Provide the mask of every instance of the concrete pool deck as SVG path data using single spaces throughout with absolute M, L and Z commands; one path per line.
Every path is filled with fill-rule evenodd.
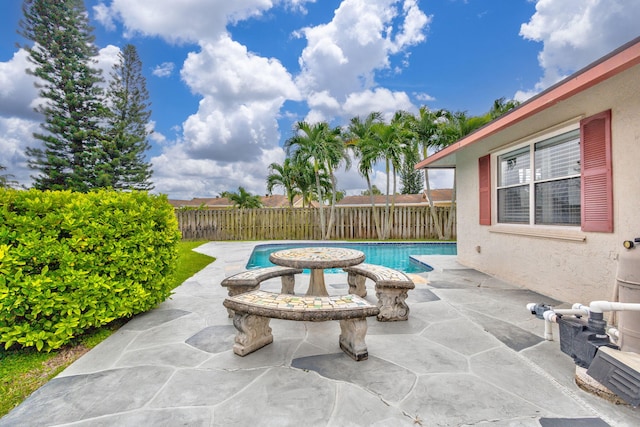
M 0 426 L 451 426 L 477 425 L 506 426 L 640 426 L 640 410 L 624 405 L 616 405 L 576 387 L 574 379 L 575 367 L 570 357 L 560 351 L 558 341 L 543 341 L 544 324 L 525 310 L 527 302 L 557 302 L 459 265 L 452 256 L 428 256 L 420 260 L 434 266 L 434 271 L 413 276 L 417 288 L 409 292 L 410 319 L 405 322 L 382 323 L 370 317 L 366 339 L 370 359 L 356 363 L 338 348 L 339 323 L 335 322 L 312 323 L 272 319 L 274 343 L 242 358 L 232 353 L 235 329 L 222 304 L 227 290 L 219 285 L 223 278 L 243 270 L 255 242 L 211 242 L 196 250 L 218 259 L 176 289 L 174 296 L 156 309 L 136 317 L 32 395 L 0 421 Z M 346 274 L 332 274 L 325 277 L 330 294 L 347 293 Z M 296 292 L 305 292 L 308 275 L 296 276 Z M 279 290 L 279 278 L 263 282 L 263 289 Z M 371 282 L 367 282 L 369 301 L 376 302 Z

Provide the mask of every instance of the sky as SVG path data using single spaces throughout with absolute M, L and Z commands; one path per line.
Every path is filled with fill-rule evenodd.
M 416 114 L 421 106 L 478 115 L 486 113 L 497 98 L 525 100 L 640 35 L 640 1 L 634 0 L 191 0 L 85 0 L 99 51 L 98 64 L 107 78 L 121 48 L 130 43 L 137 47 L 150 96 L 152 133 L 147 158 L 153 169 L 154 192 L 185 200 L 195 197 L 213 197 L 241 186 L 253 194 L 265 194 L 269 164 L 284 162 L 283 142 L 292 136 L 296 121 L 327 121 L 333 126 L 345 126 L 351 118 L 379 111 L 388 118 L 399 109 Z M 30 65 L 22 45 L 31 44 L 17 33 L 22 15 L 20 0 L 0 0 L 0 165 L 19 182 L 28 187 L 35 171 L 28 168 L 25 148 L 41 146 L 31 135 L 38 130 L 43 118 L 32 110 L 39 100 L 32 77 L 24 72 Z M 338 189 L 357 195 L 367 187 L 355 166 L 337 171 Z M 451 174 L 446 171 L 430 171 L 431 188 L 451 188 Z M 371 181 L 384 190 L 386 177 L 380 164 Z

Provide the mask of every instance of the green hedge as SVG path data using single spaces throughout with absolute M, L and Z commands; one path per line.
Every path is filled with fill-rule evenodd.
M 171 275 L 175 266 L 180 235 L 173 209 L 164 196 L 155 196 L 142 192 L 97 191 L 86 194 L 67 191 L 54 192 L 33 190 L 23 191 L 0 189 L 0 342 L 7 349 L 12 346 L 34 347 L 46 351 L 58 348 L 88 329 L 101 326 L 119 318 L 128 317 L 155 307 L 171 294 Z

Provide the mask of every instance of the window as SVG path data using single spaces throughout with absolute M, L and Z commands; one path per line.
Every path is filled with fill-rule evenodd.
M 498 156 L 498 223 L 554 225 L 581 225 L 580 158 L 580 139 L 579 128 L 548 139 L 522 147 Z
M 581 231 L 600 232 L 613 232 L 613 192 L 612 169 L 611 109 L 580 120 L 580 128 L 570 131 L 505 152 L 497 156 L 497 218 L 499 223 L 554 225 L 581 225 Z M 479 225 L 492 225 L 491 207 L 493 194 L 491 188 L 491 153 L 479 158 Z
M 529 223 L 530 213 L 529 202 L 531 170 L 530 161 L 530 148 L 526 147 L 506 154 L 499 157 L 498 184 L 498 222 L 517 223 Z

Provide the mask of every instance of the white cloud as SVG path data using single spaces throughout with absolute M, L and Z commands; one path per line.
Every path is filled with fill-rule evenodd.
M 170 42 L 190 42 L 213 41 L 226 32 L 226 25 L 230 22 L 238 22 L 253 17 L 257 17 L 273 7 L 277 0 L 194 0 L 186 1 L 164 0 L 113 0 L 108 10 L 101 12 L 101 22 L 117 19 L 123 21 L 128 37 L 138 33 L 151 36 L 159 36 Z M 284 5 L 292 9 L 304 11 L 305 0 L 283 0 Z
M 309 106 L 310 110 L 304 120 L 310 123 L 314 123 L 324 121 L 329 121 L 334 117 L 342 115 L 342 107 L 338 101 L 338 100 L 331 96 L 327 90 L 319 92 L 313 92 L 307 96 L 307 105 Z
M 257 56 L 247 51 L 246 47 L 226 37 L 222 37 L 216 43 L 203 43 L 200 53 L 190 53 L 182 70 L 183 80 L 190 86 L 191 90 L 204 96 L 200 102 L 198 112 L 190 116 L 183 125 L 184 131 L 182 146 L 191 156 L 226 162 L 258 160 L 261 155 L 261 150 L 277 147 L 280 139 L 277 121 L 278 114 L 285 100 L 289 99 L 300 100 L 300 95 L 292 80 L 291 76 L 278 60 Z
M 246 47 L 232 40 L 226 35 L 213 42 L 202 42 L 200 51 L 189 54 L 181 71 L 182 78 L 193 92 L 202 96 L 197 112 L 188 117 L 183 124 L 182 133 L 177 142 L 165 147 L 162 154 L 152 159 L 155 186 L 175 198 L 190 198 L 196 196 L 214 196 L 224 191 L 234 191 L 241 185 L 254 194 L 263 194 L 269 163 L 282 162 L 285 152 L 279 147 L 280 135 L 277 120 L 285 100 L 301 100 L 300 95 L 289 72 L 275 59 L 261 57 L 247 51 Z
M 268 164 L 283 161 L 284 153 L 279 146 L 282 131 L 277 122 L 288 112 L 281 111 L 285 101 L 306 102 L 310 109 L 307 119 L 313 121 L 363 115 L 375 110 L 386 112 L 413 108 L 407 94 L 376 87 L 376 71 L 406 68 L 409 47 L 422 42 L 431 19 L 418 8 L 417 0 L 343 0 L 329 23 L 303 29 L 299 33 L 308 43 L 300 55 L 301 73 L 295 78 L 277 58 L 259 56 L 231 38 L 226 25 L 262 15 L 276 6 L 295 13 L 306 13 L 305 6 L 315 0 L 192 0 L 185 2 L 170 0 L 106 0 L 92 8 L 95 19 L 109 31 L 121 24 L 127 38 L 139 35 L 157 37 L 176 43 L 192 43 L 199 49 L 188 54 L 180 71 L 182 80 L 194 94 L 201 96 L 197 111 L 186 118 L 172 137 L 155 132 L 149 137 L 163 152 L 152 159 L 156 189 L 176 197 L 205 196 L 236 189 L 240 185 L 255 193 L 264 192 Z M 22 103 L 10 102 L 15 110 L 19 105 L 26 111 L 36 98 L 36 90 L 18 95 L 1 85 L 0 100 L 20 98 Z M 110 45 L 100 50 L 99 67 L 105 71 L 106 80 L 120 48 Z M 0 78 L 14 79 L 10 72 L 26 65 L 26 57 L 17 56 L 11 61 L 0 64 Z M 160 77 L 173 73 L 173 63 L 167 62 L 157 66 L 151 73 Z M 25 147 L 32 138 L 24 136 L 10 140 Z M 24 152 L 13 149 L 12 159 L 24 159 Z M 356 184 L 357 172 L 347 172 L 348 181 Z M 9 139 L 2 139 L 2 147 L 9 147 Z
M 160 64 L 153 68 L 152 74 L 157 77 L 163 78 L 164 77 L 168 77 L 172 74 L 175 67 L 175 64 L 172 62 L 162 62 L 164 63 Z
M 99 3 L 99 4 L 93 7 L 94 15 L 94 19 L 97 21 L 109 31 L 114 31 L 116 28 L 112 14 L 109 8 L 103 3 Z
M 285 99 L 300 100 L 300 95 L 292 80 L 291 75 L 277 59 L 261 57 L 247 51 L 246 47 L 224 35 L 214 42 L 201 44 L 201 51 L 197 53 L 190 53 L 184 64 L 182 71 L 182 77 L 194 92 L 207 96 L 215 97 L 218 103 L 235 106 L 255 101 L 271 101 L 275 99 Z
M 408 96 L 405 92 L 393 92 L 385 88 L 377 88 L 374 90 L 368 90 L 349 94 L 344 104 L 344 111 L 347 117 L 361 116 L 365 116 L 373 111 L 381 112 L 387 121 L 391 118 L 396 111 L 401 110 L 415 112 L 415 107 L 411 102 Z
M 429 169 L 429 178 L 430 188 L 435 189 L 449 188 L 453 188 L 454 178 L 454 171 L 450 169 Z
M 284 0 L 283 2 L 285 6 L 286 9 L 299 12 L 303 14 L 307 14 L 307 10 L 305 6 L 306 3 L 315 3 L 316 0 Z
M 189 199 L 193 197 L 213 197 L 225 191 L 237 191 L 238 187 L 242 186 L 249 192 L 255 194 L 264 194 L 268 170 L 266 166 L 274 162 L 282 163 L 285 156 L 284 151 L 278 147 L 261 151 L 257 160 L 238 161 L 231 163 L 225 163 L 210 159 L 192 158 L 177 145 L 168 149 L 161 155 L 151 159 L 154 171 L 154 181 L 156 188 L 176 199 Z
M 436 98 L 426 93 L 420 92 L 422 93 L 414 92 L 413 95 L 416 99 L 422 102 L 431 102 L 436 100 Z
M 112 71 L 115 64 L 119 62 L 120 48 L 113 45 L 109 45 L 99 50 L 97 58 L 96 57 L 97 62 L 96 67 L 101 70 L 104 81 L 104 86 L 107 86 L 110 79 L 110 75 Z
M 296 82 L 307 99 L 310 110 L 305 120 L 327 120 L 337 117 L 347 119 L 356 115 L 365 115 L 372 111 L 386 111 L 399 105 L 404 109 L 414 108 L 405 92 L 393 93 L 387 90 L 373 89 L 376 85 L 375 72 L 391 68 L 391 56 L 405 52 L 407 48 L 425 40 L 425 33 L 432 18 L 420 11 L 415 0 L 379 0 L 375 1 L 357 0 L 345 0 L 340 5 L 330 23 L 304 28 L 296 34 L 307 39 L 307 44 L 300 57 L 301 72 L 296 78 Z M 407 54 L 401 57 L 402 66 L 408 66 Z M 343 104 L 339 110 L 336 103 Z
M 150 139 L 157 144 L 161 146 L 165 145 L 167 144 L 167 140 L 166 136 L 159 132 L 155 129 L 156 125 L 155 121 L 152 120 L 147 123 L 146 129 L 149 133 L 150 131 L 149 139 Z
M 299 60 L 302 71 L 297 80 L 302 92 L 309 93 L 327 90 L 335 98 L 340 99 L 352 92 L 372 87 L 375 83 L 375 71 L 390 67 L 390 56 L 424 40 L 426 29 L 431 19 L 419 10 L 415 1 L 406 0 L 400 12 L 397 7 L 398 1 L 390 0 L 369 1 L 365 0 L 344 0 L 336 11 L 331 22 L 299 30 L 298 36 L 307 38 L 307 45 L 303 51 Z M 403 20 L 396 29 L 393 24 L 399 17 Z
M 543 70 L 543 76 L 533 89 L 518 92 L 514 98 L 522 101 L 554 84 L 563 78 L 594 61 L 639 35 L 637 19 L 640 14 L 640 2 L 633 0 L 538 0 L 536 4 L 536 12 L 529 21 L 521 26 L 520 35 L 526 39 L 543 43 L 543 48 L 537 58 Z
M 402 30 L 397 36 L 394 43 L 395 48 L 400 51 L 409 46 L 415 45 L 422 42 L 426 39 L 424 32 L 432 18 L 427 16 L 419 9 L 417 0 L 404 0 L 403 7 L 404 21 L 402 25 Z
M 28 54 L 25 50 L 19 49 L 8 62 L 0 62 L 0 116 L 36 119 L 40 116 L 34 112 L 35 101 L 38 96 L 38 91 L 35 86 L 35 77 L 27 74 L 26 69 L 34 67 L 28 60 Z
M 33 132 L 38 131 L 39 127 L 38 123 L 34 121 L 15 117 L 11 118 L 0 117 L 0 165 L 4 166 L 8 169 L 1 174 L 9 174 L 13 175 L 12 179 L 24 184 L 30 184 L 31 180 L 29 176 L 35 172 L 29 168 L 27 162 L 27 157 L 25 153 L 26 147 L 31 147 L 36 148 L 42 145 L 33 138 Z
M 115 0 L 111 7 L 112 12 L 120 14 L 129 31 L 157 35 L 172 41 L 188 40 L 197 42 L 201 50 L 189 53 L 181 71 L 182 78 L 192 91 L 202 96 L 197 112 L 188 117 L 183 124 L 183 132 L 176 142 L 165 148 L 163 154 L 154 158 L 154 180 L 158 188 L 189 195 L 215 195 L 222 191 L 237 189 L 237 182 L 258 194 L 264 189 L 268 163 L 281 161 L 284 155 L 278 146 L 281 136 L 277 121 L 284 102 L 306 100 L 310 110 L 306 119 L 312 122 L 332 119 L 345 115 L 363 115 L 375 110 L 392 113 L 396 110 L 413 108 L 408 96 L 402 92 L 395 93 L 381 88 L 375 89 L 375 70 L 390 68 L 390 56 L 404 51 L 409 47 L 424 40 L 424 34 L 430 19 L 418 9 L 416 1 L 380 0 L 376 1 L 344 0 L 330 23 L 304 29 L 298 34 L 307 38 L 307 45 L 300 57 L 302 71 L 296 81 L 278 60 L 259 56 L 248 51 L 246 47 L 231 39 L 225 28 L 227 23 L 259 15 L 272 6 L 269 2 L 253 1 L 216 3 L 216 14 L 225 18 L 201 21 L 192 17 L 211 14 L 211 2 L 172 3 L 171 15 L 146 21 L 149 9 L 165 10 L 162 4 L 145 0 L 130 2 Z M 285 7 L 301 11 L 304 1 L 284 2 Z M 190 26 L 178 25 L 168 21 L 182 22 L 186 13 L 190 16 Z M 277 156 L 270 155 L 275 149 Z

